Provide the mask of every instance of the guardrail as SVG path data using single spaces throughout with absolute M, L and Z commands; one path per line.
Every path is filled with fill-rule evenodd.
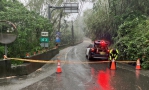
M 11 64 L 10 60 L 0 60 L 0 77 L 5 76 L 7 76 L 8 73 L 11 72 Z

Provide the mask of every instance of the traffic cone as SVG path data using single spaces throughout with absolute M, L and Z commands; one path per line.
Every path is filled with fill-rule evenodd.
M 111 68 L 109 69 L 114 70 L 116 69 L 115 60 L 112 60 L 111 67 Z
M 2 60 L 6 60 L 7 58 L 6 54 L 5 56 L 4 54 L 4 59 Z
M 140 59 L 137 59 L 136 66 L 136 70 L 140 70 L 141 69 L 140 64 Z
M 61 73 L 62 72 L 60 64 L 60 60 L 58 60 L 57 70 L 56 73 Z

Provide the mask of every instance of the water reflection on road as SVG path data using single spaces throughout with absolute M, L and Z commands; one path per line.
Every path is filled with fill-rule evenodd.
M 102 70 L 99 69 L 99 68 L 93 66 L 96 66 L 95 63 L 94 65 L 90 65 L 94 67 L 91 67 L 91 75 L 93 78 L 93 80 L 91 82 L 94 82 L 94 86 L 92 83 L 89 83 L 92 85 L 88 85 L 91 87 L 87 87 L 87 90 L 115 90 L 113 86 L 111 84 L 111 78 L 115 76 L 115 70 L 111 70 L 107 67 L 106 67 Z M 105 64 L 106 66 L 108 65 L 106 64 Z

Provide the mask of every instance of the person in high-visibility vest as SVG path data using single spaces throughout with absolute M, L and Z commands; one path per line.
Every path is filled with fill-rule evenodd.
M 116 60 L 118 56 L 119 53 L 117 49 L 111 49 L 109 54 L 110 60 L 114 60 L 112 59 Z
M 117 49 L 111 49 L 109 53 L 110 65 L 111 68 L 111 65 L 113 59 L 115 61 L 117 58 L 119 53 Z M 116 61 L 115 64 L 116 66 Z

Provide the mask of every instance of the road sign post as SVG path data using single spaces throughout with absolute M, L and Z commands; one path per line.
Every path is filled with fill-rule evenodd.
M 60 7 L 56 6 L 52 6 L 48 5 L 48 15 L 49 21 L 51 19 L 51 15 L 54 10 L 58 9 L 62 9 L 63 7 L 64 11 L 64 12 L 69 13 L 78 13 L 79 7 L 79 3 L 64 3 L 64 6 L 62 7 L 58 6 Z M 50 8 L 55 8 L 51 11 L 50 12 Z
M 48 32 L 41 32 L 40 43 L 41 47 L 45 47 L 43 48 L 48 47 L 49 47 L 49 41 Z
M 40 37 L 40 42 L 43 43 L 48 43 L 49 41 L 49 37 Z
M 56 37 L 56 43 L 60 43 L 60 38 L 58 37 Z
M 78 3 L 64 3 L 64 12 L 69 13 L 78 13 L 78 9 L 79 5 Z

